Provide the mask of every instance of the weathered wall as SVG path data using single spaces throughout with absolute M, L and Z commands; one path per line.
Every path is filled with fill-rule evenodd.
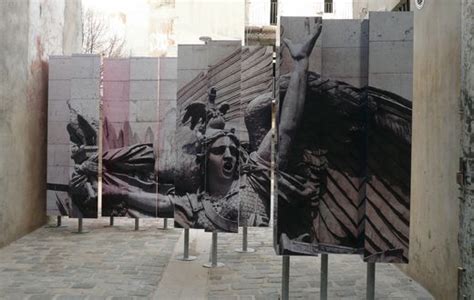
M 60 0 L 56 1 L 36 0 L 6 0 L 0 2 L 0 35 L 2 42 L 0 49 L 0 71 L 2 75 L 0 83 L 0 190 L 2 194 L 0 200 L 0 247 L 33 230 L 45 222 L 46 139 L 47 81 L 48 77 L 47 54 L 65 54 L 65 51 L 77 51 L 76 46 L 80 44 L 81 34 L 80 4 L 80 0 Z
M 422 10 L 415 9 L 414 34 L 414 79 L 412 155 L 412 177 L 410 239 L 410 263 L 403 269 L 431 292 L 436 299 L 455 299 L 457 290 L 457 268 L 459 264 L 458 236 L 459 212 L 459 192 L 455 181 L 461 149 L 460 144 L 460 119 L 459 108 L 461 63 L 460 59 L 461 47 L 460 23 L 461 11 L 460 1 L 431 0 L 426 2 Z
M 462 277 L 461 286 L 461 297 L 468 299 L 474 298 L 474 198 L 474 129 L 472 125 L 474 121 L 474 70 L 472 63 L 474 60 L 474 28 L 474 0 L 463 0 L 462 5 L 462 64 L 463 68 L 462 77 L 462 90 L 461 101 L 463 112 L 463 138 L 462 136 L 463 155 L 467 169 L 465 184 L 460 209 L 461 216 L 460 221 L 460 244 L 461 264 L 465 271 Z

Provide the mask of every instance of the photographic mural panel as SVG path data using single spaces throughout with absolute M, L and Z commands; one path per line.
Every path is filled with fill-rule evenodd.
M 102 211 L 103 216 L 127 216 L 135 218 L 166 216 L 172 216 L 172 207 L 166 197 L 161 201 L 158 192 L 158 178 L 155 170 L 157 149 L 159 74 L 159 58 L 130 58 L 128 59 L 104 59 L 103 135 L 103 143 L 102 164 L 103 168 Z
M 397 46 L 395 41 L 382 41 L 388 44 L 382 46 L 380 33 L 372 34 L 373 29 L 382 30 L 379 24 L 372 24 L 372 19 L 363 21 L 345 20 L 321 20 L 317 18 L 302 18 L 282 17 L 281 22 L 282 43 L 280 51 L 279 107 L 277 117 L 278 140 L 277 167 L 278 199 L 275 208 L 275 249 L 278 254 L 315 255 L 319 253 L 353 253 L 364 254 L 366 260 L 376 262 L 407 262 L 408 240 L 410 161 L 411 103 L 400 90 L 390 90 L 391 83 L 377 87 L 373 83 L 394 75 L 400 66 L 378 66 L 377 63 L 386 63 L 377 56 L 372 57 L 374 51 L 384 51 L 388 45 Z M 411 57 L 398 57 L 403 63 L 411 64 Z M 411 73 L 411 65 L 406 65 L 404 72 Z M 400 25 L 398 30 L 409 32 L 410 25 L 406 29 Z M 368 43 L 374 35 L 379 41 Z M 379 54 L 380 58 L 391 53 Z M 388 33 L 399 32 L 393 29 Z M 398 20 L 404 24 L 406 20 Z
M 364 260 L 370 262 L 381 262 L 408 263 L 410 207 L 411 154 L 413 67 L 413 14 L 409 12 L 393 12 L 375 13 L 371 12 L 369 16 L 370 23 L 369 58 L 368 121 L 368 162 L 366 191 L 365 246 Z
M 244 46 L 241 53 L 241 74 L 240 83 L 241 87 L 240 98 L 240 108 L 234 112 L 239 116 L 241 130 L 239 135 L 241 142 L 240 218 L 238 223 L 242 226 L 269 226 L 270 216 L 270 196 L 271 190 L 270 186 L 272 129 L 271 131 L 273 88 L 273 47 L 255 46 Z
M 203 229 L 207 231 L 238 232 L 240 172 L 240 142 L 238 134 L 239 126 L 238 118 L 231 119 L 227 113 L 240 109 L 240 41 L 209 42 L 205 45 L 178 45 L 178 71 L 177 122 L 176 136 L 177 148 L 177 160 L 175 178 L 175 192 L 173 196 L 175 225 L 179 227 Z
M 98 211 L 98 141 L 100 86 L 100 57 L 95 55 L 74 55 L 70 57 L 51 57 L 50 64 L 48 107 L 48 150 L 47 209 L 49 215 L 67 215 L 73 218 L 96 218 Z

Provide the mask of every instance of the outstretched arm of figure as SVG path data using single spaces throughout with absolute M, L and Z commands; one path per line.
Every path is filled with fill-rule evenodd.
M 172 202 L 168 196 L 157 193 L 137 192 L 130 192 L 122 190 L 120 188 L 104 184 L 103 189 L 103 194 L 115 200 L 120 201 L 124 201 L 129 207 L 134 208 L 147 213 L 147 214 L 154 215 L 158 212 L 165 214 L 171 213 L 172 215 L 174 207 Z
M 322 29 L 322 25 L 319 20 L 316 31 L 311 35 L 309 31 L 309 19 L 305 20 L 308 33 L 307 37 L 302 44 L 293 44 L 289 39 L 283 39 L 284 44 L 287 46 L 294 61 L 294 68 L 291 73 L 289 83 L 285 97 L 280 107 L 281 112 L 278 126 L 279 144 L 279 164 L 278 166 L 280 170 L 285 170 L 287 166 L 289 153 L 291 149 L 291 145 L 299 126 L 303 113 L 306 95 L 306 89 L 308 73 L 309 59 L 311 53 L 317 40 L 321 33 Z

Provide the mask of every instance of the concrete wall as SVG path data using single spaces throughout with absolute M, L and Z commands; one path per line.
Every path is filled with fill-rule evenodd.
M 463 196 L 460 207 L 461 211 L 460 226 L 460 244 L 461 264 L 465 271 L 462 278 L 461 285 L 461 297 L 468 299 L 474 298 L 474 192 L 474 129 L 471 124 L 474 122 L 474 70 L 472 63 L 474 60 L 474 33 L 472 29 L 474 26 L 474 0 L 464 0 L 462 4 L 462 64 L 463 68 L 462 77 L 462 90 L 461 103 L 463 111 L 463 135 L 462 140 L 463 152 L 466 168 L 466 175 L 465 186 L 463 190 Z
M 358 19 L 367 18 L 370 11 L 392 11 L 396 5 L 400 3 L 400 0 L 353 0 L 353 18 Z
M 426 2 L 422 10 L 415 9 L 414 34 L 414 63 L 412 171 L 410 239 L 410 263 L 402 269 L 430 291 L 436 299 L 455 299 L 457 290 L 457 268 L 459 264 L 458 236 L 459 212 L 459 192 L 455 181 L 461 151 L 460 142 L 460 120 L 459 107 L 461 63 L 460 57 L 461 49 L 460 21 L 461 15 L 460 1 L 431 0 Z
M 391 13 L 383 12 L 371 12 L 369 15 L 370 24 L 369 61 L 369 85 L 387 91 L 397 94 L 408 100 L 412 101 L 413 97 L 413 29 L 413 14 L 410 12 L 395 12 Z
M 16 239 L 42 225 L 45 221 L 46 155 L 46 131 L 47 85 L 48 73 L 47 56 L 51 54 L 65 54 L 65 51 L 78 51 L 77 46 L 81 44 L 80 23 L 80 0 L 65 1 L 27 0 L 19 1 L 7 0 L 0 2 L 0 35 L 2 39 L 2 47 L 0 47 L 0 71 L 2 75 L 0 83 L 0 190 L 2 194 L 0 200 L 0 247 Z

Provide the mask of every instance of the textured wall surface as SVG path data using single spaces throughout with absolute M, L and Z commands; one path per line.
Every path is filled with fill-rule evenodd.
M 370 81 L 368 85 L 397 94 L 411 101 L 413 97 L 413 16 L 412 12 L 396 12 L 392 13 L 380 12 L 371 12 L 369 19 L 370 20 L 369 73 Z
M 415 9 L 414 34 L 414 56 L 412 162 L 410 237 L 410 264 L 403 268 L 417 281 L 429 290 L 436 299 L 455 299 L 457 290 L 457 268 L 459 264 L 458 238 L 459 216 L 459 191 L 455 181 L 461 149 L 460 144 L 460 121 L 459 107 L 461 63 L 460 59 L 461 47 L 460 23 L 461 11 L 460 1 L 431 0 L 426 2 L 422 10 Z
M 463 125 L 463 155 L 465 160 L 466 170 L 466 184 L 463 193 L 463 197 L 460 208 L 460 245 L 461 263 L 465 271 L 462 278 L 460 295 L 469 299 L 474 297 L 474 197 L 474 129 L 472 125 L 474 121 L 474 69 L 472 65 L 474 58 L 474 33 L 472 29 L 474 28 L 474 0 L 464 0 L 462 4 L 462 65 L 463 69 L 462 78 L 462 88 L 461 103 L 464 114 Z
M 65 50 L 70 51 L 79 50 L 74 48 L 80 44 L 81 35 L 79 31 L 80 27 L 80 1 L 60 1 L 27 0 L 19 1 L 8 0 L 0 2 L 0 35 L 2 39 L 2 46 L 0 50 L 0 70 L 2 75 L 0 83 L 0 190 L 2 194 L 0 201 L 0 247 L 42 225 L 45 221 L 46 155 L 46 132 L 47 86 L 48 71 L 47 56 L 53 54 L 64 54 Z M 74 41 L 68 43 L 67 49 L 63 48 L 66 41 Z

